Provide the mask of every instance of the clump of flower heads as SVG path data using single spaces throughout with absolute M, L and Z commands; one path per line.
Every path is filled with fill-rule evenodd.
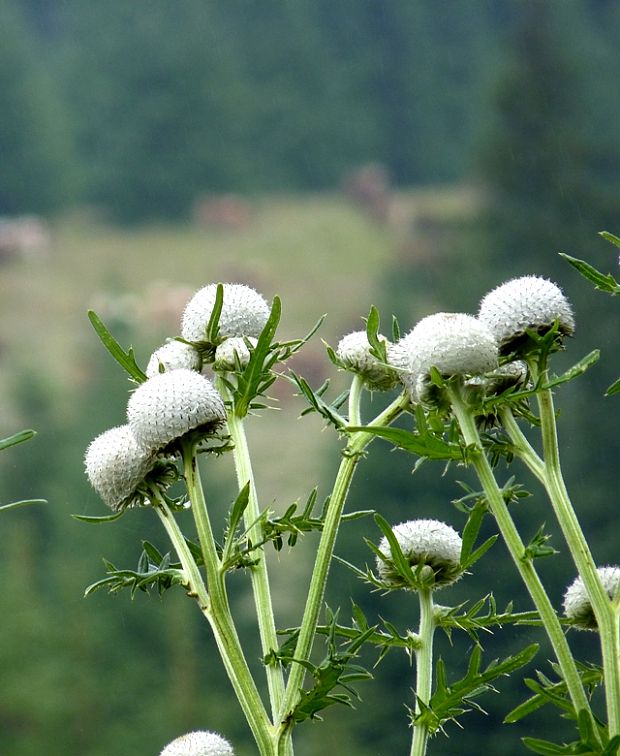
M 366 331 L 357 331 L 345 335 L 338 344 L 336 351 L 336 356 L 345 369 L 358 374 L 362 379 L 366 387 L 371 390 L 388 390 L 394 387 L 398 381 L 398 374 L 387 363 L 383 363 L 372 354 Z M 388 341 L 382 336 L 378 336 L 379 340 L 388 347 Z
M 508 281 L 489 292 L 481 301 L 478 317 L 492 332 L 502 354 L 508 354 L 519 349 L 522 345 L 527 344 L 527 331 L 530 330 L 544 336 L 557 321 L 559 333 L 565 336 L 571 335 L 574 331 L 575 325 L 571 305 L 559 287 L 554 283 L 544 278 L 535 276 L 525 276 Z
M 167 372 L 178 369 L 187 369 L 196 371 L 200 371 L 201 365 L 201 358 L 199 352 L 190 345 L 179 341 L 174 340 L 168 342 L 158 349 L 152 354 L 145 371 L 146 377 L 152 377 L 162 372 Z
M 219 320 L 219 339 L 232 337 L 259 337 L 269 317 L 270 309 L 265 299 L 251 287 L 241 284 L 223 284 L 223 302 Z M 188 303 L 182 318 L 181 334 L 187 341 L 203 343 L 208 341 L 207 329 L 216 303 L 217 284 L 209 284 L 198 291 Z
M 574 626 L 587 630 L 597 630 L 597 625 L 592 606 L 583 581 L 581 577 L 577 577 L 565 592 L 563 603 L 565 616 L 573 622 Z M 617 597 L 620 591 L 620 566 L 605 566 L 596 569 L 605 590 L 610 599 Z
M 156 455 L 153 450 L 139 443 L 129 425 L 123 425 L 108 430 L 95 438 L 88 447 L 85 457 L 85 468 L 88 479 L 103 501 L 116 512 L 141 501 L 141 496 L 137 490 L 155 464 Z
M 166 746 L 159 756 L 234 756 L 234 752 L 230 743 L 219 734 L 207 731 L 194 731 L 186 734 L 177 738 Z
M 127 414 L 128 421 L 136 438 L 143 446 L 153 449 L 162 449 L 190 431 L 201 428 L 206 434 L 212 433 L 226 421 L 226 410 L 222 399 L 213 385 L 207 378 L 196 372 L 185 369 L 178 369 L 157 374 L 140 385 L 133 393 L 128 403 Z
M 460 559 L 462 540 L 459 534 L 450 526 L 440 521 L 429 519 L 419 519 L 401 523 L 393 528 L 393 533 L 404 557 L 415 572 L 415 568 L 428 567 L 432 570 L 433 578 L 429 587 L 435 590 L 448 585 L 458 580 L 462 574 Z M 410 582 L 406 580 L 395 565 L 391 547 L 387 537 L 383 537 L 378 547 L 383 557 L 377 556 L 376 567 L 380 579 L 388 588 L 404 588 L 410 590 L 416 589 Z M 425 581 L 425 576 L 420 577 Z

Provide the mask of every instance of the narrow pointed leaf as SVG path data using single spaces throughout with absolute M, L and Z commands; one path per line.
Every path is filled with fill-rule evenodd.
M 34 437 L 36 434 L 35 430 L 27 429 L 16 433 L 6 438 L 0 440 L 0 450 L 2 450 L 24 442 Z
M 129 374 L 134 379 L 140 383 L 146 381 L 147 377 L 145 373 L 140 369 L 135 360 L 131 347 L 126 353 L 123 349 L 112 335 L 98 316 L 94 311 L 88 310 L 88 317 L 93 327 L 104 346 L 114 358 Z

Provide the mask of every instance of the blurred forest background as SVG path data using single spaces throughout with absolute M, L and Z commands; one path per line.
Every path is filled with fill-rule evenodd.
M 612 402 L 601 395 L 618 373 L 616 304 L 582 283 L 556 254 L 564 250 L 608 270 L 617 263 L 614 249 L 595 235 L 603 228 L 620 234 L 620 53 L 620 5 L 612 0 L 182 0 L 105 0 L 0 0 L 0 437 L 30 426 L 39 432 L 34 441 L 3 453 L 0 463 L 0 502 L 44 496 L 50 503 L 2 515 L 0 559 L 0 753 L 10 756 L 153 756 L 172 738 L 192 728 L 216 729 L 232 741 L 239 756 L 254 752 L 206 626 L 180 590 L 157 596 L 82 596 L 85 586 L 103 576 L 103 555 L 119 566 L 134 567 L 145 537 L 166 549 L 165 539 L 148 511 L 131 511 L 118 523 L 99 527 L 74 521 L 70 513 L 106 514 L 83 474 L 83 452 L 93 436 L 122 421 L 129 383 L 100 346 L 85 316 L 94 307 L 123 344 L 133 343 L 142 364 L 165 337 L 177 335 L 179 313 L 193 291 L 211 280 L 243 281 L 284 300 L 283 337 L 301 336 L 324 311 L 329 315 L 319 335 L 334 345 L 343 334 L 358 328 L 371 303 L 380 307 L 385 325 L 396 312 L 405 331 L 434 310 L 475 311 L 483 293 L 513 274 L 547 275 L 562 285 L 575 306 L 578 333 L 558 360 L 558 371 L 599 346 L 604 357 L 590 374 L 559 392 L 560 432 L 570 490 L 600 565 L 618 561 L 616 463 L 620 450 Z M 249 421 L 262 504 L 279 510 L 318 486 L 327 495 L 341 444 L 312 417 L 297 419 L 304 405 L 283 380 L 273 388 L 282 410 Z M 393 651 L 361 688 L 357 710 L 327 710 L 324 723 L 300 727 L 296 754 L 385 755 L 408 753 L 407 704 L 412 705 L 413 672 L 406 657 Z M 358 474 L 349 508 L 375 508 L 392 522 L 430 515 L 462 528 L 463 516 L 451 505 L 467 472 L 428 465 L 411 475 L 415 460 L 376 441 Z M 528 691 L 517 677 L 481 702 L 489 715 L 473 712 L 430 744 L 433 754 L 522 753 L 519 735 L 549 735 L 547 712 L 510 727 L 500 720 Z M 336 564 L 327 600 L 349 621 L 351 594 L 372 620 L 385 616 L 402 629 L 416 626 L 415 604 L 404 596 L 379 597 Z M 271 560 L 281 627 L 298 623 L 317 539 L 309 537 Z M 470 576 L 438 599 L 444 603 L 473 600 L 493 590 L 501 607 L 511 598 L 521 610 L 530 605 L 499 543 Z M 540 564 L 556 606 L 574 574 L 540 491 L 515 512 L 528 539 L 545 521 L 561 554 Z M 233 491 L 230 461 L 225 457 L 204 466 L 215 517 L 220 526 Z M 344 528 L 337 553 L 360 566 L 372 559 L 362 537 L 379 538 L 370 518 Z M 317 336 L 294 363 L 315 387 L 333 372 Z M 487 661 L 539 639 L 537 630 L 509 628 L 484 642 Z M 233 575 L 230 589 L 248 645 L 254 643 L 246 577 Z M 438 648 L 456 678 L 464 673 L 469 640 L 454 636 L 454 648 L 441 636 Z M 581 659 L 597 660 L 595 637 L 570 634 Z M 548 670 L 549 650 L 544 644 L 531 670 Z M 344 377 L 335 375 L 334 391 L 344 387 Z

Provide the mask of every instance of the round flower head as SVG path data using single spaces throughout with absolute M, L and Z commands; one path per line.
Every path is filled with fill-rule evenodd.
M 241 284 L 223 284 L 223 301 L 219 321 L 219 336 L 223 338 L 243 336 L 258 338 L 268 319 L 271 310 L 264 298 L 252 288 Z M 204 342 L 208 340 L 207 329 L 216 301 L 217 284 L 209 284 L 197 292 L 187 305 L 183 315 L 181 332 L 184 339 L 194 342 Z
M 536 331 L 540 334 L 547 333 L 557 320 L 561 335 L 571 335 L 574 330 L 574 320 L 571 306 L 559 287 L 550 281 L 541 277 L 525 276 L 504 283 L 487 294 L 481 301 L 478 317 L 480 321 L 486 324 L 493 334 L 502 353 L 507 354 L 518 348 L 527 338 L 526 330 Z
M 195 731 L 184 735 L 176 739 L 167 745 L 159 756 L 234 756 L 234 752 L 230 743 L 218 734 L 206 731 Z
M 205 433 L 212 432 L 226 420 L 226 412 L 222 399 L 210 381 L 195 371 L 184 369 L 178 369 L 169 372 L 159 373 L 140 385 L 131 396 L 127 408 L 128 421 L 138 442 L 151 449 L 161 449 L 191 430 L 204 429 Z
M 575 626 L 581 629 L 596 630 L 597 624 L 589 597 L 581 577 L 577 577 L 567 589 L 564 596 L 564 610 L 565 616 L 573 621 Z M 615 598 L 620 590 L 620 566 L 604 566 L 596 569 L 605 590 L 610 599 Z
M 419 376 L 425 379 L 429 376 L 431 367 L 435 367 L 443 377 L 458 375 L 474 375 L 487 372 L 497 367 L 498 361 L 498 353 L 494 338 L 486 326 L 472 316 L 460 313 L 439 313 L 422 319 L 402 341 L 409 351 L 410 361 L 411 384 L 414 388 L 413 392 L 414 398 L 419 386 Z
M 199 353 L 191 345 L 178 341 L 174 340 L 165 344 L 154 352 L 151 356 L 145 372 L 149 378 L 154 376 L 161 372 L 166 372 L 177 369 L 183 368 L 197 371 L 200 370 L 201 362 Z
M 153 467 L 155 460 L 155 454 L 138 443 L 131 429 L 127 424 L 109 430 L 100 435 L 91 442 L 85 454 L 85 470 L 90 483 L 106 504 L 114 510 L 118 511 L 130 505 L 140 498 L 136 493 L 136 489 Z
M 247 366 L 251 355 L 246 340 L 255 348 L 258 339 L 250 337 L 232 337 L 227 339 L 217 346 L 213 365 L 213 369 L 231 371 L 236 370 L 238 364 L 242 369 Z
M 430 587 L 437 589 L 455 582 L 461 575 L 460 559 L 462 540 L 459 534 L 450 526 L 440 521 L 428 519 L 419 519 L 405 522 L 395 526 L 393 532 L 403 554 L 411 567 L 428 566 L 434 571 L 434 581 Z M 393 561 L 391 548 L 388 540 L 385 536 L 379 544 L 379 549 L 386 559 L 377 557 L 376 565 L 380 578 L 387 586 L 395 588 L 399 587 L 412 589 L 412 585 L 401 576 Z
M 388 365 L 384 364 L 371 354 L 366 331 L 356 331 L 344 336 L 338 344 L 336 354 L 339 359 L 346 369 L 359 374 L 368 388 L 372 390 L 388 390 L 397 384 L 398 378 L 396 371 L 392 370 Z M 387 345 L 387 339 L 380 335 L 378 339 Z

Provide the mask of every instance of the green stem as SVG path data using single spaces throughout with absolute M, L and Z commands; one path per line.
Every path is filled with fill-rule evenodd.
M 373 439 L 373 435 L 361 430 L 350 434 L 348 443 L 343 455 L 330 497 L 316 557 L 307 599 L 294 655 L 295 662 L 291 666 L 291 671 L 288 679 L 280 719 L 283 734 L 291 727 L 289 718 L 299 694 L 304 679 L 305 669 L 302 663 L 309 659 L 320 613 L 327 579 L 341 517 L 354 472 L 364 450 Z M 381 427 L 389 424 L 404 410 L 408 403 L 407 397 L 403 393 L 369 424 L 370 427 Z M 360 394 L 355 390 L 350 396 L 349 415 L 355 417 L 359 417 L 359 408 L 351 407 L 351 403 L 360 403 Z
M 196 599 L 203 614 L 207 615 L 210 610 L 210 602 L 207 590 L 198 567 L 188 547 L 184 537 L 168 505 L 157 489 L 152 490 L 153 495 L 154 507 L 167 533 L 182 566 L 185 576 L 189 594 Z
M 568 494 L 561 470 L 555 415 L 552 393 L 548 388 L 537 393 L 545 467 L 544 484 L 578 572 L 582 579 L 590 600 L 599 631 L 606 692 L 606 699 L 609 733 L 610 737 L 620 734 L 620 663 L 617 613 L 602 583 L 593 558 Z
M 468 449 L 468 457 L 472 464 L 484 489 L 490 510 L 495 518 L 506 545 L 539 614 L 555 653 L 569 694 L 576 711 L 586 710 L 592 719 L 594 730 L 597 729 L 576 665 L 557 615 L 550 601 L 531 560 L 525 557 L 525 548 L 510 514 L 481 443 L 474 417 L 461 396 L 460 386 L 448 385 L 447 390 L 450 401 Z
M 241 490 L 249 482 L 248 505 L 244 513 L 244 520 L 249 540 L 254 544 L 263 543 L 264 537 L 253 470 L 243 420 L 236 416 L 233 403 L 228 415 L 228 429 L 234 446 L 233 451 L 238 485 Z M 265 553 L 261 548 L 255 552 L 257 563 L 250 568 L 252 585 L 258 623 L 263 659 L 271 659 L 279 647 L 272 602 Z M 284 679 L 281 663 L 271 660 L 266 665 L 266 672 L 272 715 L 274 721 L 280 709 L 284 695 Z
M 433 648 L 433 639 L 436 626 L 432 593 L 431 589 L 419 589 L 420 614 L 419 637 L 421 642 L 416 648 L 415 654 L 416 658 L 416 699 L 415 714 L 421 714 L 420 702 L 427 705 L 430 701 L 432 690 Z M 412 742 L 410 756 L 425 756 L 429 734 L 428 725 L 421 725 L 414 722 Z
M 209 518 L 200 476 L 198 471 L 194 445 L 189 441 L 182 445 L 184 475 L 199 538 L 207 577 L 207 586 L 210 602 L 209 610 L 204 612 L 212 628 L 217 645 L 232 686 L 257 743 L 261 756 L 276 756 L 277 750 L 275 733 L 253 679 L 245 658 L 230 609 L 220 562 Z
M 543 462 L 535 450 L 531 445 L 519 426 L 509 406 L 503 406 L 499 412 L 499 419 L 509 436 L 517 456 L 521 459 L 540 482 L 545 484 L 545 467 Z

